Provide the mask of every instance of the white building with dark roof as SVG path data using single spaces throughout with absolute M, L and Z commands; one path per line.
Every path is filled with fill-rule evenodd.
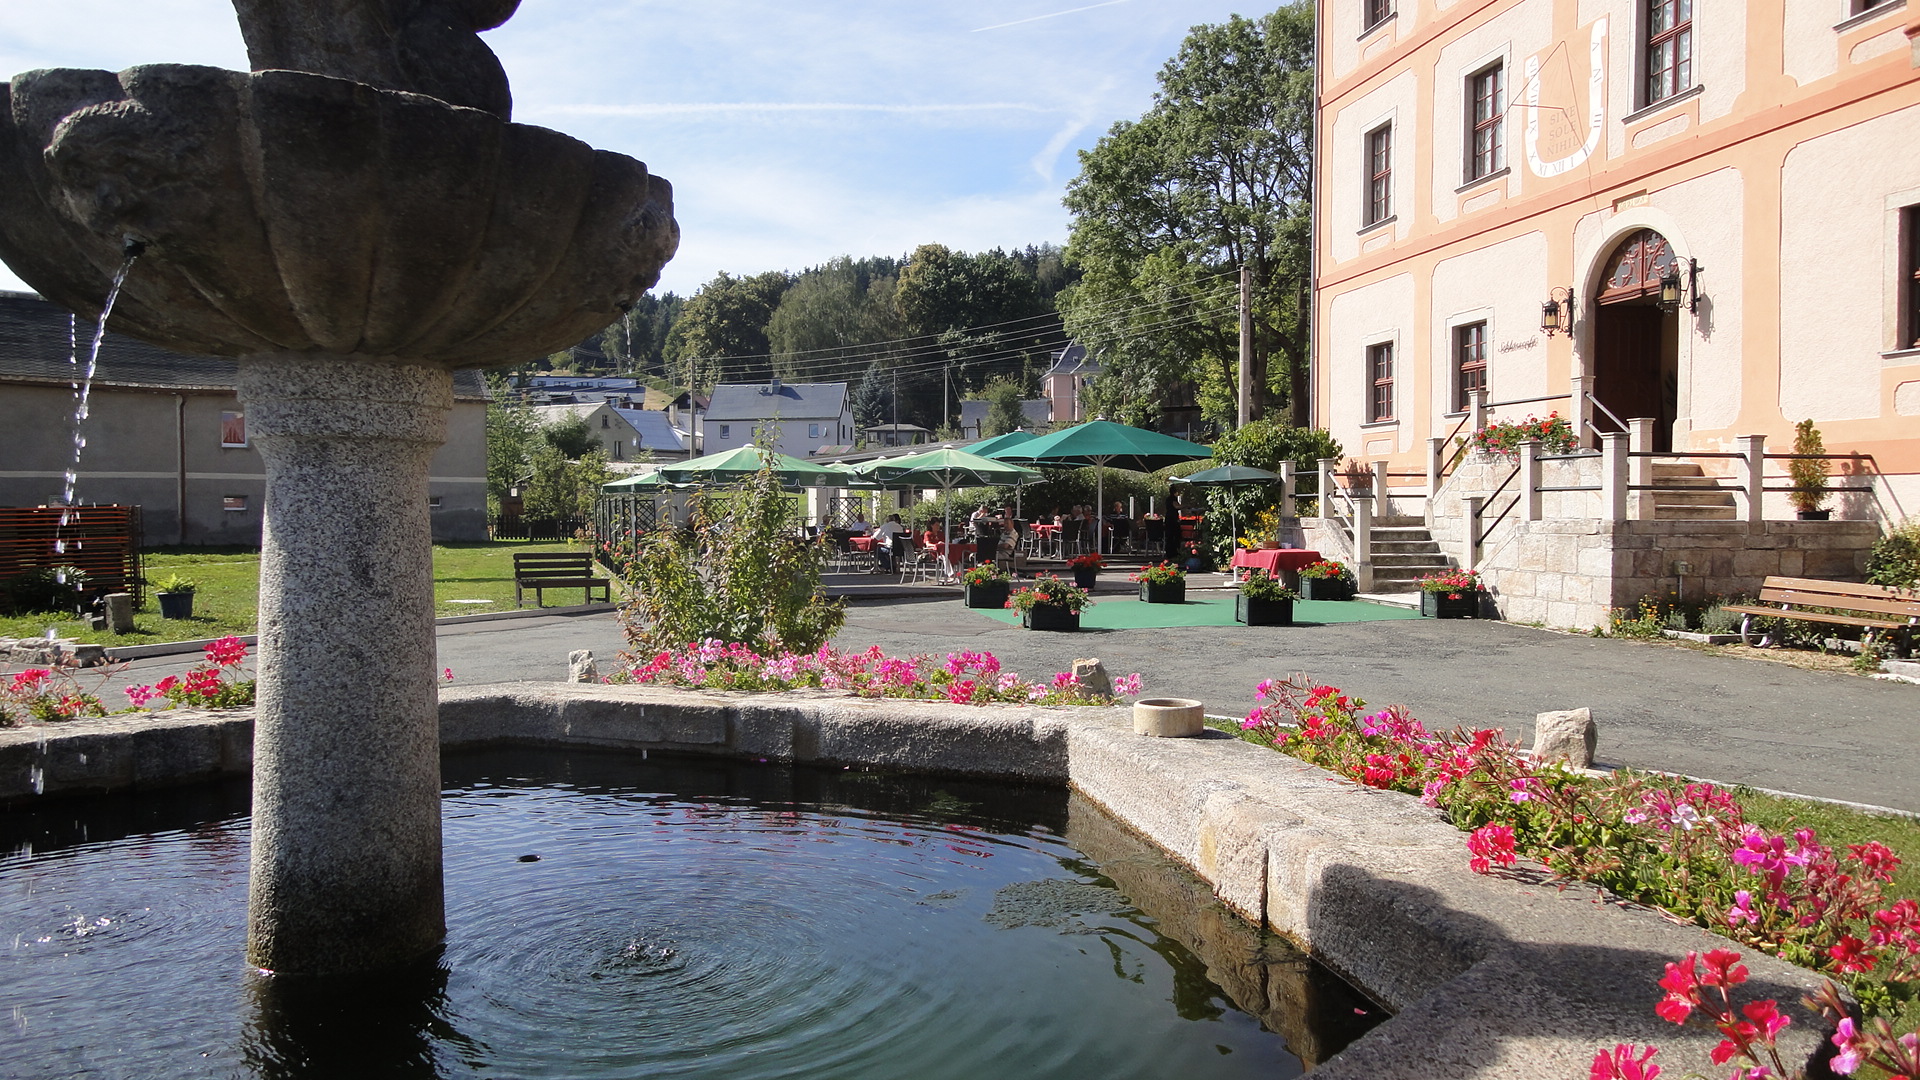
M 800 458 L 815 456 L 827 448 L 854 442 L 854 423 L 847 383 L 785 383 L 777 379 L 765 384 L 715 384 L 702 424 L 699 451 L 703 456 L 752 444 L 757 429 L 768 426 L 775 434 L 774 450 Z
M 622 405 L 624 398 L 591 403 L 532 406 L 531 411 L 545 425 L 575 415 L 587 422 L 590 437 L 598 439 L 610 461 L 616 463 L 642 460 L 671 461 L 686 458 L 691 433 L 676 428 L 667 413 Z
M 245 411 L 235 393 L 237 363 L 231 359 L 179 354 L 110 332 L 102 343 L 82 432 L 87 442 L 79 464 L 76 502 L 141 506 L 146 545 L 258 545 L 264 507 L 264 464 L 247 440 Z M 72 459 L 73 384 L 87 357 L 74 359 L 73 338 L 84 351 L 93 327 L 73 324 L 67 311 L 31 294 L 0 291 L 0 430 L 6 433 L 0 460 L 0 507 L 58 504 Z M 490 394 L 478 370 L 456 371 L 447 439 L 433 460 L 429 493 L 435 541 L 473 541 L 487 538 L 485 413 Z

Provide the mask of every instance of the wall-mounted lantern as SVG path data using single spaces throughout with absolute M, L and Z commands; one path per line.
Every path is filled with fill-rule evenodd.
M 1672 313 L 1678 310 L 1683 289 L 1681 277 L 1677 267 L 1673 267 L 1660 279 L 1659 307 L 1665 312 Z M 1702 269 L 1696 259 L 1688 258 L 1687 263 L 1687 275 L 1684 287 L 1689 313 L 1697 312 L 1700 299 L 1698 279 Z
M 1541 329 L 1549 338 L 1558 333 L 1571 334 L 1573 318 L 1573 292 L 1571 288 L 1554 287 L 1550 291 L 1549 299 L 1542 306 Z

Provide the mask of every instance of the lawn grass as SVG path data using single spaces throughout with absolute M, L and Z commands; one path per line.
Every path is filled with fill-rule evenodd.
M 82 622 L 48 615 L 0 616 L 0 637 L 43 637 L 51 627 L 58 636 L 93 643 L 127 645 L 253 634 L 256 628 L 260 554 L 255 549 L 155 549 L 144 556 L 146 578 L 154 582 L 174 573 L 197 582 L 192 619 L 162 620 L 150 589 L 146 606 L 136 613 L 134 632 L 124 635 L 87 629 Z M 434 546 L 435 608 L 436 616 L 465 615 L 513 609 L 512 554 L 586 550 L 574 544 L 503 541 Z M 578 595 L 556 590 L 547 596 L 548 607 L 579 602 Z M 455 603 L 464 600 L 485 603 Z

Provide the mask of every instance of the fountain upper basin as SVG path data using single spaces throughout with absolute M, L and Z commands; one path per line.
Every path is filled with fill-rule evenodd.
M 575 343 L 611 322 L 653 283 L 679 243 L 669 184 L 629 157 L 595 149 L 569 136 L 422 96 L 294 70 L 242 73 L 201 66 L 150 65 L 119 72 L 62 69 L 25 73 L 0 90 L 0 257 L 46 298 L 93 318 L 129 238 L 145 243 L 144 254 L 110 317 L 114 329 L 179 352 L 230 356 L 314 352 L 471 367 L 517 362 Z

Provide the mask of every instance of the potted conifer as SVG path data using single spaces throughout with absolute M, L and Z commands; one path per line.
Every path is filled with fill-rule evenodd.
M 1825 451 L 1822 435 L 1809 417 L 1797 424 L 1792 454 L 1797 455 L 1789 461 L 1788 470 L 1792 483 L 1790 495 L 1800 520 L 1828 520 L 1831 512 L 1825 508 L 1829 495 L 1826 489 L 1830 466 L 1824 455 Z

